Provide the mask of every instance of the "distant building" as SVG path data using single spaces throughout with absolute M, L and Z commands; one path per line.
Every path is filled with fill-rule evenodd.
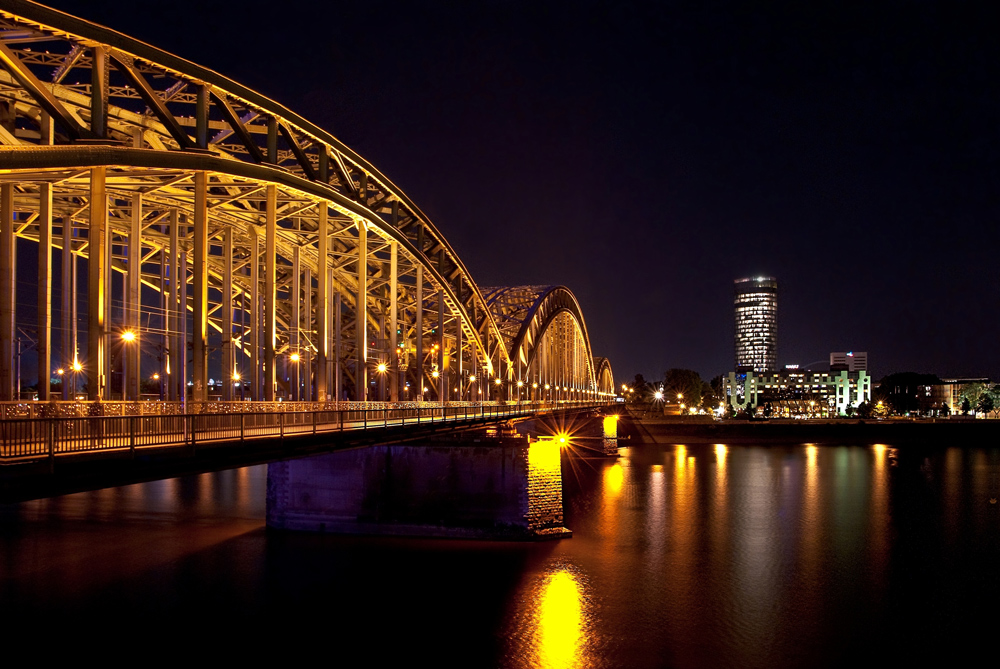
M 741 278 L 734 282 L 735 348 L 735 359 L 736 369 L 740 371 L 767 372 L 776 369 L 777 337 L 777 280 L 772 277 Z
M 803 415 L 830 416 L 844 414 L 848 405 L 855 408 L 863 402 L 870 402 L 872 395 L 872 380 L 865 370 L 819 372 L 784 370 L 785 371 L 756 374 L 751 371 L 730 373 L 723 380 L 723 392 L 725 400 L 738 412 L 749 402 L 755 408 L 770 402 L 776 416 Z
M 830 352 L 830 369 L 833 370 L 860 371 L 869 369 L 868 365 L 867 352 Z

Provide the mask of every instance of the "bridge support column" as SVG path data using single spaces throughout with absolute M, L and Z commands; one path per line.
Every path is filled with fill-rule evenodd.
M 123 390 L 123 399 L 136 401 L 140 400 L 141 356 L 140 319 L 141 299 L 141 229 L 143 202 L 141 193 L 135 193 L 132 198 L 132 206 L 128 247 L 127 271 L 128 287 L 126 305 L 127 320 L 126 327 L 137 337 L 131 342 L 123 342 L 124 348 L 123 354 L 127 361 L 125 368 L 127 373 Z
M 301 268 L 300 247 L 296 246 L 293 250 L 291 280 L 289 288 L 291 301 L 291 316 L 288 333 L 289 339 L 289 354 L 288 359 L 291 365 L 290 374 L 288 374 L 289 392 L 289 401 L 301 401 L 301 372 L 304 362 L 302 358 L 300 334 L 301 328 Z
M 365 221 L 358 221 L 357 277 L 357 286 L 355 308 L 355 314 L 356 344 L 357 348 L 355 365 L 356 401 L 363 401 L 367 399 L 367 274 L 367 229 Z
M 222 397 L 225 402 L 234 400 L 235 377 L 233 331 L 233 232 L 231 228 L 226 228 L 224 232 L 223 245 L 223 282 L 221 299 L 222 317 L 221 349 L 222 357 L 221 383 L 223 391 Z
M 16 399 L 14 389 L 14 331 L 16 314 L 15 309 L 15 264 L 9 260 L 15 257 L 14 214 L 14 191 L 12 183 L 3 183 L 0 187 L 0 257 L 8 261 L 0 265 L 0 400 L 9 401 Z
M 62 345 L 60 366 L 64 368 L 64 373 L 62 381 L 62 399 L 67 402 L 71 397 L 71 378 L 76 379 L 76 373 L 73 366 L 77 359 L 76 343 L 74 335 L 75 329 L 75 320 L 72 313 L 76 298 L 73 256 L 72 250 L 73 228 L 72 220 L 67 216 L 61 219 L 62 225 L 62 249 L 61 266 L 62 274 L 61 307 L 60 319 L 62 331 Z
M 37 341 L 36 345 L 38 364 L 38 400 L 48 402 L 50 395 L 51 371 L 51 336 L 52 314 L 51 286 L 52 272 L 51 256 L 52 252 L 52 185 L 46 182 L 39 185 L 38 253 L 37 318 Z
M 419 263 L 416 268 L 416 285 L 415 289 L 416 293 L 416 338 L 415 361 L 414 367 L 417 386 L 415 390 L 418 401 L 424 401 L 424 368 L 423 335 L 424 330 L 423 319 L 423 267 Z
M 448 383 L 446 371 L 444 367 L 445 343 L 445 303 L 444 290 L 438 291 L 438 302 L 439 310 L 438 327 L 439 343 L 437 360 L 439 376 L 438 377 L 438 399 L 443 405 L 447 400 Z
M 277 187 L 269 184 L 266 189 L 266 222 L 264 271 L 265 275 L 264 308 L 265 313 L 264 336 L 264 400 L 275 401 L 276 365 L 275 347 L 276 343 L 276 251 L 277 221 Z
M 394 241 L 390 244 L 390 309 L 389 320 L 390 344 L 389 361 L 390 401 L 399 402 L 399 356 L 397 332 L 397 311 L 398 269 L 397 265 L 398 243 Z M 398 201 L 393 201 L 394 221 L 398 206 Z
M 336 401 L 342 401 L 342 370 L 341 366 L 342 356 L 342 293 L 338 290 L 334 296 L 334 374 L 333 385 Z
M 312 392 L 313 357 L 311 339 L 308 333 L 312 332 L 311 322 L 312 312 L 312 276 L 311 269 L 307 266 L 303 272 L 303 304 L 302 309 L 305 322 L 304 334 L 300 332 L 300 340 L 303 344 L 303 359 L 300 401 L 312 401 L 313 397 Z
M 169 277 L 169 288 L 168 307 L 166 311 L 167 319 L 167 330 L 169 342 L 167 354 L 168 362 L 168 397 L 170 401 L 178 401 L 182 398 L 179 379 L 180 369 L 180 352 L 182 348 L 182 341 L 180 337 L 179 272 L 179 217 L 177 209 L 172 209 L 170 213 L 169 232 L 170 239 L 168 253 Z
M 321 203 L 319 210 L 318 233 L 317 288 L 316 322 L 317 328 L 317 350 L 316 371 L 315 375 L 317 401 L 328 401 L 328 359 L 330 330 L 329 326 L 328 291 L 329 286 L 328 269 L 329 242 L 328 219 L 328 210 L 325 203 Z M 324 149 L 322 156 L 327 155 Z
M 464 401 L 464 391 L 465 393 L 463 371 L 463 344 L 462 321 L 461 317 L 456 317 L 456 346 L 455 350 L 457 358 L 456 363 L 456 375 L 457 397 L 458 401 Z
M 251 258 L 249 265 L 251 290 L 249 309 L 249 324 L 248 329 L 250 353 L 250 367 L 248 371 L 252 400 L 263 400 L 263 391 L 261 385 L 260 330 L 262 319 L 260 284 L 260 250 L 259 238 L 254 227 L 253 239 L 250 246 Z
M 186 223 L 183 236 L 184 241 L 181 243 L 178 272 L 179 290 L 179 301 L 180 329 L 178 353 L 178 387 L 179 399 L 185 407 L 186 412 L 188 369 L 188 320 L 187 307 L 188 289 L 187 228 Z
M 107 229 L 107 200 L 105 184 L 106 167 L 93 167 L 90 172 L 90 193 L 88 245 L 89 258 L 88 265 L 88 358 L 86 362 L 89 400 L 105 400 L 105 351 L 106 343 L 105 320 L 105 303 L 107 299 L 105 279 L 105 264 L 108 246 Z M 4 291 L 3 299 L 7 300 L 7 290 Z M 13 257 L 4 255 L 0 248 L 0 257 Z M 4 354 L 4 365 L 8 360 Z

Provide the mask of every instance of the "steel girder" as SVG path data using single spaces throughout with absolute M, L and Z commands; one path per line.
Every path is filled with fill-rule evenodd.
M 534 342 L 557 314 L 545 308 L 539 331 L 533 311 L 526 334 L 511 333 L 510 317 L 495 318 L 488 301 L 446 239 L 419 208 L 374 166 L 325 131 L 276 102 L 220 74 L 102 26 L 25 0 L 3 0 L 0 10 L 0 183 L 12 184 L 0 228 L 9 226 L 18 237 L 69 249 L 73 257 L 90 258 L 94 174 L 101 173 L 100 195 L 107 198 L 107 257 L 109 272 L 138 276 L 142 286 L 161 295 L 158 307 L 141 298 L 147 329 L 168 338 L 186 330 L 187 314 L 196 318 L 192 327 L 219 332 L 219 348 L 235 347 L 234 371 L 255 360 L 260 336 L 273 337 L 273 354 L 302 349 L 317 356 L 374 357 L 410 370 L 418 395 L 424 382 L 423 365 L 434 342 L 469 369 L 512 379 L 525 336 L 529 342 L 525 366 L 531 366 Z M 125 315 L 140 302 L 131 278 L 122 293 L 122 328 L 139 314 Z M 273 325 L 261 324 L 261 286 L 273 293 Z M 589 359 L 589 342 L 575 298 L 559 295 L 581 328 Z M 343 316 L 341 340 L 330 342 L 334 305 Z M 387 310 L 396 314 L 399 333 L 388 333 Z M 353 304 L 362 294 L 366 312 L 359 319 Z M 326 259 L 321 258 L 321 225 L 327 233 Z M 53 236 L 52 221 L 69 233 Z M 43 216 L 38 202 L 53 199 Z M 343 372 L 349 377 L 360 371 L 347 365 Z M 190 283 L 194 296 L 181 300 Z M 364 267 L 358 260 L 364 238 Z M 206 333 L 200 346 L 212 349 Z
M 564 286 L 519 286 L 519 287 L 485 288 L 483 291 L 513 361 L 513 369 L 518 378 L 530 382 L 547 378 L 553 371 L 546 367 L 556 367 L 563 363 L 546 356 L 548 333 L 570 339 L 560 344 L 570 350 L 578 346 L 582 349 L 574 362 L 575 378 L 569 379 L 575 387 L 590 392 L 614 393 L 613 380 L 608 385 L 606 377 L 612 371 L 606 358 L 594 359 L 584 318 L 578 302 L 572 292 Z M 604 361 L 600 369 L 595 365 L 596 360 Z

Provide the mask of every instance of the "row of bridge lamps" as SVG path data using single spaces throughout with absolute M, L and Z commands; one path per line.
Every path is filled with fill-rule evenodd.
M 578 389 L 544 383 L 532 382 L 531 386 L 532 390 L 538 390 L 541 386 L 546 391 L 560 391 L 580 395 L 610 396 L 610 394 L 592 390 Z M 76 380 L 79 373 L 83 371 L 83 366 L 77 357 L 69 368 L 72 373 L 73 383 L 72 395 L 76 396 Z M 137 341 L 137 334 L 132 330 L 125 330 L 121 335 L 121 340 L 126 346 Z M 379 362 L 376 367 L 376 371 L 383 377 L 390 370 L 387 362 Z M 525 381 L 518 379 L 515 384 L 518 391 L 518 401 L 521 401 L 521 391 L 527 385 Z M 289 361 L 297 364 L 301 359 L 300 354 L 296 351 L 289 354 Z M 242 379 L 239 371 L 234 371 L 232 378 L 233 384 L 238 384 Z M 67 370 L 63 368 L 57 368 L 56 373 L 61 379 L 67 374 Z M 469 384 L 475 384 L 478 377 L 474 374 L 470 374 L 467 378 Z M 493 382 L 499 389 L 503 384 L 503 380 L 497 376 Z M 127 356 L 123 363 L 123 378 L 127 377 Z M 435 379 L 439 378 L 440 372 L 435 368 L 430 375 Z M 151 378 L 156 381 L 160 380 L 160 375 L 157 371 Z M 430 389 L 426 386 L 422 386 L 422 392 L 426 393 Z M 405 392 L 409 393 L 409 383 L 405 384 Z M 245 396 L 241 385 L 241 399 Z M 477 394 L 482 394 L 481 387 Z M 296 384 L 299 383 L 296 373 Z

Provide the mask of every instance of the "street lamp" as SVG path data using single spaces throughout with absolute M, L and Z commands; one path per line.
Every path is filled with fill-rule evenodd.
M 135 331 L 128 329 L 121 333 L 121 340 L 126 346 L 122 353 L 122 401 L 128 401 L 129 389 L 129 376 L 128 372 L 129 366 L 129 358 L 128 345 L 136 341 L 137 337 Z M 135 400 L 138 400 L 138 392 L 136 392 Z
M 300 360 L 299 352 L 295 351 L 288 356 L 291 363 L 296 363 L 292 370 L 292 374 L 294 385 L 294 391 L 290 399 L 296 401 L 298 400 L 299 390 L 299 369 L 297 364 Z

